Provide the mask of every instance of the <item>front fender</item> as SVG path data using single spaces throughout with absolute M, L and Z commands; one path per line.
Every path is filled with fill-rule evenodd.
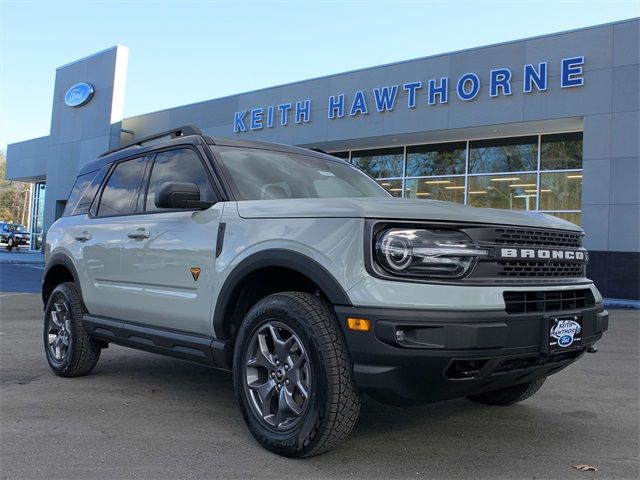
M 234 293 L 242 283 L 251 273 L 266 267 L 284 267 L 295 271 L 311 279 L 322 291 L 334 305 L 350 306 L 351 302 L 345 290 L 330 272 L 314 259 L 292 250 L 274 248 L 260 251 L 249 256 L 236 265 L 227 277 L 217 297 L 214 314 L 214 331 L 218 333 L 224 331 L 224 324 L 229 306 Z

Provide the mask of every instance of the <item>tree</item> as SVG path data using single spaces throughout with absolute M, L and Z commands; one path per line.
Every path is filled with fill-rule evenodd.
M 5 179 L 6 173 L 6 160 L 4 152 L 0 151 L 0 220 L 3 221 L 25 224 L 29 221 L 29 198 L 30 184 L 22 182 L 8 181 Z

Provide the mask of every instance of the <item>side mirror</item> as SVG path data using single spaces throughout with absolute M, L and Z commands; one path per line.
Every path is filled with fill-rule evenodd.
M 156 193 L 155 198 L 155 205 L 159 208 L 182 209 L 204 209 L 210 207 L 215 202 L 204 202 L 200 201 L 200 192 L 198 187 L 195 183 L 179 182 L 165 182 Z

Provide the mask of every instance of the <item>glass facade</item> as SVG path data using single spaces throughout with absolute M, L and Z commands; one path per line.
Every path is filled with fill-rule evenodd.
M 403 177 L 404 168 L 404 148 L 395 148 L 372 150 L 354 151 L 351 155 L 351 162 L 375 178 Z
M 582 132 L 570 132 L 491 139 L 484 139 L 377 149 L 334 152 L 333 154 L 350 161 L 366 172 L 393 195 L 397 197 L 444 200 L 480 207 L 500 208 L 539 211 L 551 214 L 580 225 L 582 182 Z
M 42 246 L 42 238 L 45 200 L 46 186 L 45 182 L 38 182 L 33 184 L 30 229 L 30 250 L 41 250 Z

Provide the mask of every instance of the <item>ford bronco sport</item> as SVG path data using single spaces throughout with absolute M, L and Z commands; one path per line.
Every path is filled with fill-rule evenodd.
M 463 396 L 486 404 L 509 405 L 532 396 L 549 377 L 592 350 L 609 324 L 600 293 L 584 275 L 589 253 L 582 246 L 583 232 L 575 225 L 545 214 L 473 208 L 446 202 L 392 198 L 382 187 L 348 162 L 316 151 L 266 143 L 210 138 L 194 127 L 183 127 L 113 149 L 80 169 L 63 215 L 46 235 L 46 265 L 42 293 L 45 306 L 44 345 L 49 366 L 63 378 L 88 374 L 95 366 L 102 349 L 113 343 L 233 371 L 235 393 L 250 432 L 266 449 L 289 457 L 306 457 L 326 451 L 348 436 L 359 415 L 361 391 L 385 403 L 418 404 Z

